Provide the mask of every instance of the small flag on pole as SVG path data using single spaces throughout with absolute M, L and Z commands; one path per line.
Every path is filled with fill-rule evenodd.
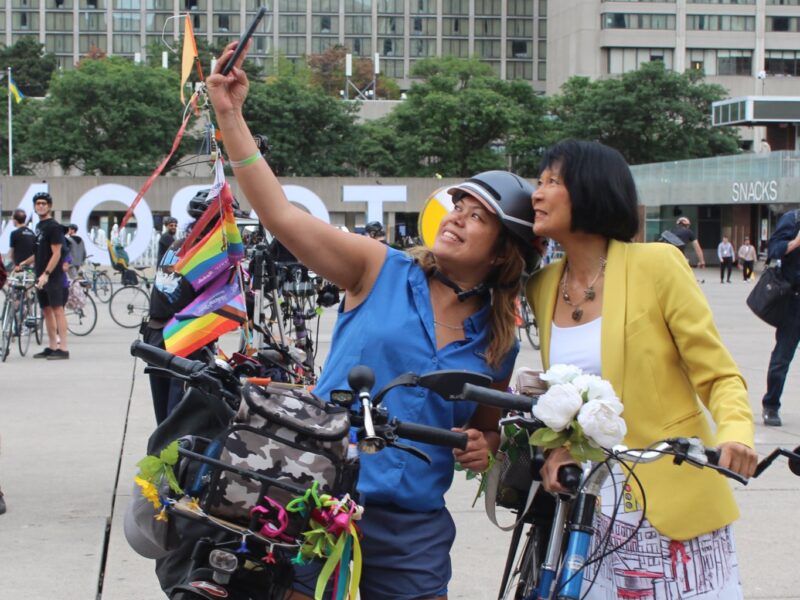
M 19 90 L 16 83 L 13 79 L 9 71 L 9 77 L 8 81 L 9 87 L 9 92 L 15 99 L 16 103 L 20 103 L 26 96 Z
M 198 53 L 190 16 L 186 14 L 185 25 L 185 30 L 183 43 L 181 75 L 181 102 L 185 105 L 184 89 L 195 61 L 198 57 Z

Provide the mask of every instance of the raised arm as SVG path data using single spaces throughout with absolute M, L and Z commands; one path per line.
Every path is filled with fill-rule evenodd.
M 377 277 L 386 255 L 386 246 L 370 238 L 344 232 L 320 220 L 290 203 L 287 199 L 279 182 L 266 161 L 262 160 L 242 113 L 242 107 L 250 84 L 240 65 L 248 52 L 244 51 L 227 77 L 221 74 L 221 70 L 231 57 L 238 43 L 234 42 L 228 45 L 218 61 L 213 73 L 207 80 L 208 91 L 238 183 L 263 225 L 306 266 L 349 292 L 351 298 L 368 293 Z M 247 164 L 237 167 L 236 163 L 242 161 Z M 249 157 L 257 157 L 252 163 Z

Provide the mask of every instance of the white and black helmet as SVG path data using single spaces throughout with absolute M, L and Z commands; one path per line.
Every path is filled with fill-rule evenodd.
M 497 215 L 503 225 L 517 238 L 527 246 L 532 245 L 536 237 L 533 232 L 534 211 L 532 205 L 532 195 L 535 190 L 534 186 L 524 179 L 508 171 L 494 170 L 480 173 L 447 190 L 455 202 L 465 195 L 473 196 L 482 202 L 490 212 Z

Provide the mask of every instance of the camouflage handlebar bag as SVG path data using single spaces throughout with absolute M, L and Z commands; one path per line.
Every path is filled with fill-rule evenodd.
M 213 469 L 203 504 L 209 514 L 254 529 L 253 510 L 256 506 L 265 508 L 284 507 L 318 482 L 320 492 L 338 496 L 354 491 L 357 466 L 347 463 L 350 423 L 347 409 L 328 404 L 302 388 L 278 383 L 272 383 L 264 387 L 246 383 L 242 390 L 242 401 L 235 417 L 225 431 L 217 438 L 218 460 L 233 467 Z M 281 536 L 286 542 L 304 532 L 309 516 L 290 511 Z

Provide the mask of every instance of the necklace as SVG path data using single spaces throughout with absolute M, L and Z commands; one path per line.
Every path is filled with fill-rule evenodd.
M 438 321 L 434 318 L 434 324 L 443 327 L 447 329 L 456 331 L 461 330 L 463 329 L 463 325 L 455 326 L 449 325 L 445 323 Z
M 600 268 L 592 280 L 588 287 L 583 290 L 583 299 L 577 303 L 573 303 L 569 294 L 567 286 L 570 273 L 570 266 L 568 261 L 565 268 L 565 274 L 562 280 L 562 297 L 565 303 L 574 309 L 571 316 L 574 321 L 579 322 L 582 318 L 584 312 L 581 307 L 585 302 L 594 300 L 596 296 L 594 285 L 605 270 L 607 262 L 606 258 L 600 258 Z

